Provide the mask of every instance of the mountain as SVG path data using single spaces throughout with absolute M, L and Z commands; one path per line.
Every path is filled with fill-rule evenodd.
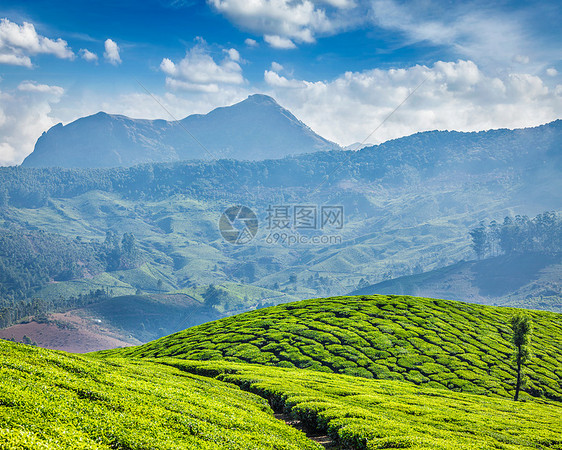
M 203 160 L 228 158 L 244 160 L 275 159 L 308 152 L 331 150 L 339 150 L 339 146 L 319 136 L 269 96 L 256 94 L 232 106 L 218 108 L 205 115 L 191 115 L 179 121 L 133 119 L 122 115 L 111 115 L 103 112 L 77 120 L 65 126 L 61 124 L 56 125 L 38 139 L 34 150 L 23 162 L 23 167 L 49 167 L 88 168 L 130 166 L 143 163 L 164 162 L 199 159 Z
M 0 261 L 5 271 L 0 270 L 0 305 L 19 314 L 1 314 L 7 326 L 35 312 L 34 298 L 42 298 L 48 312 L 56 312 L 70 304 L 89 309 L 89 292 L 109 292 L 111 297 L 181 293 L 202 302 L 211 285 L 221 289 L 218 301 L 209 306 L 219 318 L 261 306 L 306 298 L 342 295 L 382 281 L 443 268 L 474 257 L 469 232 L 482 221 L 504 221 L 504 217 L 531 216 L 547 211 L 562 211 L 562 120 L 534 128 L 466 133 L 434 131 L 417 134 L 354 152 L 345 151 L 319 152 L 266 161 L 188 161 L 142 165 L 126 168 L 85 169 L 0 167 L 0 240 Z M 438 296 L 496 304 L 500 298 L 510 305 L 555 309 L 555 296 L 546 297 L 561 266 L 548 263 L 549 276 L 542 269 L 529 272 L 533 276 L 506 293 L 479 295 L 458 282 L 453 289 L 437 291 Z M 303 238 L 298 242 L 287 242 L 270 221 L 271 206 L 284 205 L 292 221 L 296 206 L 312 207 L 320 218 L 322 206 L 335 206 L 343 212 L 343 226 L 318 226 L 314 229 L 287 229 L 287 238 Z M 223 238 L 218 225 L 223 212 L 233 205 L 244 205 L 253 210 L 259 222 L 257 233 L 248 245 L 234 245 Z M 143 341 L 176 330 L 160 329 L 157 321 L 126 320 L 128 312 L 124 310 L 116 318 L 109 307 L 99 319 Z M 115 264 L 112 247 L 103 247 L 108 229 L 121 236 L 132 232 L 138 244 L 139 265 Z M 29 257 L 41 252 L 42 257 L 31 275 L 27 269 Z M 30 230 L 28 239 L 17 239 L 13 235 L 20 230 Z M 517 264 L 505 265 L 517 282 Z M 185 315 L 198 314 L 186 303 Z M 173 324 L 175 320 L 162 318 L 162 322 Z
M 544 254 L 532 253 L 517 255 L 504 255 L 482 260 L 464 261 L 423 273 L 388 280 L 353 291 L 351 295 L 392 294 L 399 295 L 412 295 L 436 298 L 444 298 L 504 306 L 513 306 L 562 312 L 562 254 Z

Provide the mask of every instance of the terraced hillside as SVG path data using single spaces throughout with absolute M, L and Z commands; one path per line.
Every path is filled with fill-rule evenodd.
M 515 310 L 450 301 L 401 296 L 369 296 L 365 297 L 340 297 L 302 301 L 258 310 L 198 326 L 138 347 L 110 351 L 103 354 L 155 358 L 170 357 L 194 360 L 223 360 L 302 368 L 373 378 L 408 381 L 420 385 L 473 393 L 511 396 L 514 390 L 515 372 L 512 368 L 509 319 Z M 532 395 L 562 400 L 562 314 L 528 311 L 535 328 L 532 344 L 533 357 L 525 367 L 529 378 L 525 391 Z
M 335 449 L 366 450 L 385 448 L 409 448 L 413 450 L 532 449 L 562 449 L 562 402 L 526 396 L 520 403 L 507 398 L 452 391 L 436 380 L 414 380 L 408 375 L 434 367 L 444 380 L 446 373 L 467 384 L 452 388 L 508 394 L 509 384 L 476 365 L 475 354 L 484 362 L 509 348 L 503 339 L 505 325 L 490 326 L 491 321 L 506 319 L 511 311 L 428 299 L 393 297 L 353 297 L 298 302 L 248 313 L 181 332 L 200 332 L 199 346 L 205 342 L 218 344 L 227 358 L 242 360 L 242 350 L 253 344 L 258 349 L 252 358 L 258 361 L 260 353 L 276 353 L 267 349 L 267 338 L 277 337 L 286 347 L 287 358 L 278 353 L 278 365 L 290 365 L 300 353 L 303 359 L 308 345 L 314 330 L 318 342 L 333 335 L 341 344 L 326 343 L 324 370 L 337 370 L 334 362 L 340 361 L 332 345 L 339 345 L 351 355 L 341 361 L 352 361 L 357 351 L 369 359 L 366 343 L 387 336 L 386 361 L 396 361 L 392 372 L 387 365 L 391 380 L 379 380 L 296 368 L 228 361 L 201 361 L 164 357 L 167 340 L 174 339 L 176 347 L 167 349 L 179 354 L 180 336 L 174 335 L 133 350 L 110 351 L 87 355 L 73 355 L 0 340 L 0 449 L 230 449 L 319 449 L 323 447 L 272 415 L 274 411 L 298 420 L 318 434 L 325 433 Z M 540 358 L 552 351 L 555 371 L 559 371 L 560 350 L 556 341 L 560 328 L 560 314 L 532 313 L 537 329 L 535 351 L 541 350 Z M 441 352 L 432 353 L 421 336 L 442 337 Z M 490 342 L 484 353 L 482 339 L 469 348 L 467 340 L 478 331 Z M 537 374 L 544 366 L 534 361 L 535 389 L 546 389 Z M 476 381 L 471 383 L 470 372 L 489 383 L 487 391 Z M 453 327 L 468 337 L 452 344 Z M 212 333 L 204 327 L 224 328 L 225 337 Z M 354 369 L 372 367 L 356 357 Z M 145 351 L 156 358 L 134 358 Z M 415 367 L 405 371 L 403 358 Z M 424 355 L 431 355 L 435 363 L 424 362 Z M 454 364 L 469 368 L 454 369 Z M 221 345 L 231 341 L 230 348 Z M 389 356 L 399 351 L 400 357 Z
M 306 438 L 304 434 L 275 419 L 270 408 L 262 398 L 240 390 L 235 386 L 200 376 L 188 374 L 177 369 L 147 362 L 127 361 L 105 361 L 0 341 L 0 449 L 7 449 L 163 449 L 240 449 L 320 449 L 318 445 Z
M 488 397 L 420 386 L 398 381 L 373 380 L 337 374 L 322 373 L 301 369 L 290 369 L 220 361 L 185 361 L 164 358 L 160 361 L 191 373 L 198 373 L 240 386 L 244 389 L 268 399 L 276 409 L 288 412 L 295 418 L 318 430 L 326 432 L 344 450 L 367 450 L 389 448 L 409 448 L 413 450 L 536 449 L 562 449 L 562 404 L 537 400 L 526 402 L 515 402 L 509 399 Z
M 311 427 L 329 434 L 338 448 L 357 450 L 388 448 L 467 450 L 476 448 L 519 449 L 561 449 L 562 405 L 540 400 L 514 403 L 510 400 L 434 389 L 397 381 L 375 380 L 297 369 L 290 369 L 220 361 L 188 361 L 163 358 L 157 362 L 125 358 L 102 360 L 93 356 L 79 356 L 0 341 L 0 449 L 158 449 L 265 449 L 302 450 L 323 448 L 302 433 L 275 419 L 267 400 L 278 411 L 283 411 Z

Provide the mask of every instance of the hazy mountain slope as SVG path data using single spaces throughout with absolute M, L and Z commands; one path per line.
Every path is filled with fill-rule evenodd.
M 432 386 L 482 394 L 513 395 L 515 372 L 510 359 L 512 352 L 509 321 L 515 310 L 450 301 L 398 296 L 372 296 L 368 297 L 340 297 L 301 301 L 250 312 L 194 327 L 141 346 L 110 351 L 105 354 L 153 358 L 170 357 L 196 360 L 225 360 L 310 369 L 375 378 L 400 380 Z M 562 315 L 544 312 L 528 312 L 535 326 L 532 350 L 534 358 L 525 366 L 529 379 L 526 391 L 535 396 L 544 396 L 562 400 Z
M 518 255 L 500 256 L 478 261 L 463 261 L 456 264 L 420 274 L 401 277 L 372 285 L 354 291 L 349 295 L 366 295 L 381 294 L 412 295 L 436 298 L 443 298 L 504 306 L 513 306 L 562 312 L 562 255 L 527 254 L 529 255 Z
M 40 137 L 33 152 L 25 160 L 22 165 L 26 167 L 59 167 L 84 168 L 130 166 L 142 163 L 202 159 L 231 158 L 246 160 L 272 159 L 308 152 L 339 149 L 337 145 L 319 136 L 287 110 L 278 105 L 272 98 L 264 95 L 254 95 L 235 105 L 216 109 L 205 115 L 192 115 L 178 122 L 159 120 L 140 120 L 118 115 L 111 115 L 101 112 L 92 116 L 79 119 L 65 126 L 58 124 Z
M 473 259 L 468 231 L 482 220 L 500 219 L 517 214 L 535 215 L 546 210 L 562 210 L 562 151 L 562 120 L 535 128 L 519 130 L 496 130 L 478 133 L 435 132 L 421 133 L 355 152 L 332 151 L 264 161 L 177 162 L 108 169 L 77 169 L 9 167 L 0 169 L 0 225 L 45 229 L 68 238 L 103 241 L 107 230 L 134 233 L 147 264 L 141 268 L 123 273 L 99 274 L 90 279 L 75 279 L 48 284 L 39 294 L 57 298 L 81 290 L 102 287 L 113 289 L 115 295 L 135 294 L 138 288 L 143 292 L 172 291 L 229 283 L 257 286 L 277 292 L 276 304 L 289 296 L 304 298 L 344 294 L 356 290 L 363 279 L 369 284 L 444 267 L 464 259 Z M 296 230 L 305 237 L 319 236 L 338 238 L 318 245 L 313 242 L 291 245 L 271 239 L 272 230 L 268 228 L 268 208 L 272 205 L 340 205 L 346 219 L 342 229 Z M 217 225 L 223 210 L 238 203 L 253 208 L 260 221 L 258 233 L 250 245 L 234 246 L 222 239 Z M 230 313 L 255 306 L 257 301 L 240 301 L 240 307 L 224 306 Z M 530 293 L 525 291 L 510 304 L 515 305 Z

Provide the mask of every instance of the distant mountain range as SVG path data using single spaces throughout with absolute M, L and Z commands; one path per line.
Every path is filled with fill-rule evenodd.
M 535 215 L 548 210 L 562 211 L 562 120 L 533 128 L 474 132 L 435 131 L 420 133 L 356 151 L 329 151 L 261 161 L 190 161 L 141 165 L 123 168 L 87 169 L 0 167 L 0 226 L 13 233 L 22 228 L 38 234 L 40 229 L 63 237 L 55 247 L 69 252 L 66 267 L 84 270 L 85 256 L 78 252 L 80 242 L 104 243 L 107 231 L 134 233 L 146 264 L 139 268 L 118 271 L 111 269 L 76 280 L 65 277 L 53 284 L 43 275 L 33 295 L 56 303 L 62 298 L 107 288 L 116 296 L 183 291 L 187 296 L 203 296 L 208 285 L 225 286 L 230 296 L 220 304 L 219 314 L 228 314 L 264 304 L 284 302 L 288 297 L 305 298 L 346 294 L 366 284 L 443 268 L 474 257 L 468 232 L 483 220 L 499 220 L 519 214 Z M 489 263 L 514 274 L 509 282 L 493 283 L 506 288 L 502 292 L 482 289 L 483 276 L 495 273 L 481 262 L 462 263 L 459 269 L 467 281 L 447 287 L 448 274 L 439 273 L 437 289 L 414 279 L 415 294 L 466 300 L 559 309 L 560 262 L 511 262 L 498 259 Z M 322 205 L 342 208 L 345 220 L 342 228 L 297 229 L 292 235 L 334 237 L 325 244 L 304 243 L 292 246 L 271 240 L 277 230 L 267 221 L 272 204 L 286 207 L 294 224 L 294 206 L 311 205 L 321 219 Z M 223 240 L 217 225 L 223 212 L 232 205 L 245 205 L 257 213 L 259 230 L 250 245 L 235 246 Z M 12 272 L 16 265 L 14 248 L 26 249 L 9 239 L 4 264 Z M 24 288 L 31 284 L 26 269 L 13 274 Z M 17 294 L 23 289 L 10 283 L 9 288 Z M 8 269 L 0 269 L 0 287 Z M 518 267 L 533 277 L 524 280 Z M 389 292 L 400 293 L 397 284 Z
M 76 168 L 127 167 L 143 163 L 171 162 L 185 160 L 233 159 L 244 160 L 278 159 L 286 156 L 319 151 L 340 150 L 338 145 L 325 139 L 317 134 L 269 96 L 256 94 L 232 106 L 218 108 L 205 115 L 191 115 L 179 121 L 133 119 L 122 115 L 112 115 L 101 112 L 75 121 L 67 125 L 57 124 L 39 138 L 32 153 L 21 164 L 26 167 L 53 167 Z

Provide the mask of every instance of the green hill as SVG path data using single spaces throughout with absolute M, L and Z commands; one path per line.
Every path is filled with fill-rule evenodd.
M 103 354 L 155 358 L 170 357 L 194 360 L 222 360 L 311 369 L 374 378 L 406 381 L 420 385 L 473 393 L 511 396 L 514 389 L 515 373 L 510 362 L 511 352 L 509 319 L 515 310 L 450 301 L 398 296 L 372 296 L 368 297 L 340 297 L 302 301 L 258 310 L 194 327 L 138 347 L 110 351 Z M 525 391 L 532 395 L 562 400 L 562 315 L 548 312 L 528 311 L 535 328 L 531 349 L 534 356 L 527 365 L 528 383 Z
M 320 449 L 301 433 L 275 419 L 269 406 L 258 396 L 244 392 L 234 386 L 197 375 L 191 375 L 173 368 L 146 362 L 126 361 L 105 361 L 0 341 L 0 449 L 163 449 L 240 449 Z
M 312 371 L 219 361 L 189 361 L 167 358 L 151 361 L 128 358 L 101 358 L 97 355 L 79 356 L 0 341 L 0 449 L 157 449 L 226 449 L 231 450 L 270 449 L 322 449 L 319 445 L 273 416 L 273 410 L 286 413 L 318 431 L 323 431 L 335 440 L 337 449 L 365 450 L 384 448 L 408 448 L 416 450 L 471 450 L 475 448 L 516 449 L 562 449 L 562 407 L 558 403 L 536 399 L 517 403 L 507 399 L 454 392 L 390 380 L 376 380 Z
M 192 373 L 204 374 L 242 387 L 267 399 L 278 410 L 284 410 L 315 429 L 326 432 L 339 444 L 339 449 L 364 450 L 391 448 L 408 448 L 415 450 L 533 449 L 562 449 L 562 405 L 540 401 L 520 402 L 418 386 L 398 381 L 376 380 L 297 369 L 289 369 L 227 362 L 185 361 L 164 358 L 162 362 Z

